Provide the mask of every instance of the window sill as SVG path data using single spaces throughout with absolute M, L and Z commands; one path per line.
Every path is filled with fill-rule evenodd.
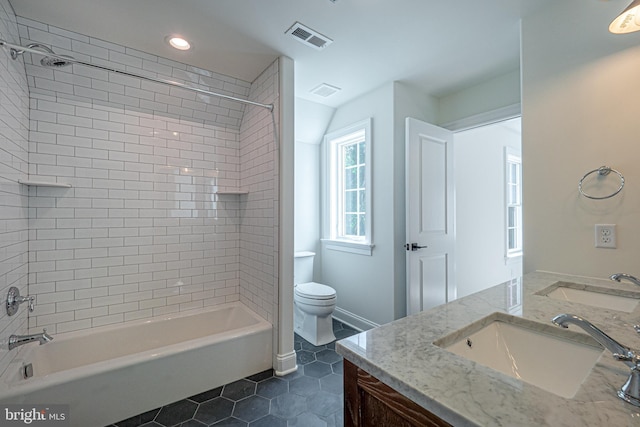
M 368 256 L 372 255 L 373 244 L 352 242 L 350 241 L 339 240 L 325 239 L 321 239 L 324 247 L 329 250 L 351 253 Z
M 517 253 L 510 254 L 506 256 L 505 257 L 505 265 L 511 264 L 514 263 L 518 263 L 522 261 L 523 253 L 524 252 L 519 252 Z

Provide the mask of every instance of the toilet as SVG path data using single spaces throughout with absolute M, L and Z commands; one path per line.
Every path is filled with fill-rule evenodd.
M 315 346 L 327 344 L 336 339 L 333 333 L 332 314 L 336 305 L 336 293 L 334 289 L 326 285 L 320 284 L 312 281 L 313 275 L 313 263 L 315 252 L 295 252 L 294 257 L 294 332 Z

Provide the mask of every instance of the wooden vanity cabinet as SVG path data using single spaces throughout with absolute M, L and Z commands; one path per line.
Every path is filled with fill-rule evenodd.
M 407 398 L 368 373 L 345 359 L 344 364 L 344 427 L 380 427 L 384 426 L 403 427 L 451 427 L 451 425 Z

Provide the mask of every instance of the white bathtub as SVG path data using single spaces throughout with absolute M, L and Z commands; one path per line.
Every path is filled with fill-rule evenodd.
M 160 318 L 55 335 L 53 341 L 44 345 L 28 344 L 4 374 L 0 386 L 0 404 L 69 404 L 70 425 L 84 427 L 103 426 L 271 368 L 272 364 L 272 325 L 240 303 L 231 303 L 204 310 L 177 314 Z M 29 363 L 33 364 L 34 376 L 24 380 L 21 375 L 22 366 Z

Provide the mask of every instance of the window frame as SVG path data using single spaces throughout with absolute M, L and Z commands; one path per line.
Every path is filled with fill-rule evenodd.
M 504 166 L 504 202 L 505 222 L 504 224 L 505 236 L 504 240 L 505 244 L 505 261 L 515 260 L 523 255 L 523 235 L 522 212 L 522 157 L 520 152 L 510 147 L 505 147 Z M 517 182 L 511 182 L 511 165 L 517 165 Z M 515 220 L 516 224 L 511 227 L 509 222 L 510 216 L 510 210 L 516 208 Z M 511 229 L 515 231 L 516 246 L 512 248 L 510 242 L 510 233 Z M 516 193 L 516 202 L 512 203 L 510 197 L 514 185 Z
M 369 118 L 324 135 L 325 155 L 325 184 L 323 218 L 323 242 L 328 249 L 370 256 L 373 248 L 372 225 L 373 218 L 372 207 L 372 132 L 372 119 Z M 340 153 L 343 147 L 355 143 L 364 143 L 364 188 L 359 178 L 356 188 L 348 190 L 344 188 L 344 167 Z M 355 190 L 357 195 L 359 191 L 363 191 L 365 208 L 364 236 L 360 237 L 351 237 L 346 235 L 341 231 L 345 229 L 344 210 L 346 202 L 344 196 L 345 192 Z M 356 196 L 358 207 L 355 214 L 362 212 L 359 204 L 360 197 Z M 357 168 L 363 165 L 358 158 Z M 355 177 L 361 178 L 359 170 Z

